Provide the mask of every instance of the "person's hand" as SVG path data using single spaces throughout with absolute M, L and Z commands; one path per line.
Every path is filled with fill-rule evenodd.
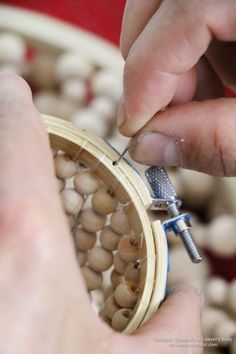
M 92 308 L 76 259 L 71 236 L 58 194 L 48 136 L 42 121 L 32 102 L 32 96 L 29 88 L 23 80 L 14 76 L 0 75 L 0 163 L 1 167 L 0 182 L 0 328 L 0 353 L 9 354 L 60 354 L 97 353 L 123 354 L 160 353 L 166 354 L 179 352 L 177 347 L 172 348 L 159 338 L 170 339 L 201 338 L 200 321 L 202 300 L 197 290 L 189 285 L 177 288 L 160 308 L 156 316 L 133 335 L 128 336 L 115 332 L 99 319 Z M 201 348 L 195 348 L 191 353 L 202 353 Z M 181 353 L 189 353 L 188 347 L 180 349 Z
M 121 50 L 126 61 L 124 75 L 124 99 L 120 105 L 118 124 L 123 135 L 132 136 L 140 131 L 137 143 L 131 151 L 132 157 L 141 163 L 167 166 L 176 165 L 216 175 L 236 176 L 236 98 L 222 98 L 224 94 L 223 83 L 235 90 L 236 86 L 236 68 L 235 64 L 236 56 L 236 35 L 236 0 L 206 0 L 202 1 L 196 0 L 127 0 L 122 29 L 121 42 Z M 164 112 L 159 111 L 168 105 Z

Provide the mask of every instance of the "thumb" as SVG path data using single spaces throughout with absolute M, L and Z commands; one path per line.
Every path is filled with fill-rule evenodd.
M 190 285 L 184 284 L 180 284 L 173 289 L 173 290 L 166 300 L 161 306 L 156 315 L 149 321 L 137 332 L 136 341 L 139 336 L 139 340 L 147 343 L 148 347 L 146 353 L 163 352 L 166 354 L 179 352 L 184 353 L 189 353 L 189 348 L 191 347 L 191 353 L 201 353 L 201 316 L 203 301 L 203 299 L 198 289 Z
M 236 120 L 235 116 L 236 106 L 236 99 L 232 98 L 221 98 L 199 102 L 192 102 L 177 106 L 173 106 L 156 115 L 140 133 L 131 149 L 131 154 L 134 160 L 149 165 L 179 166 L 219 176 L 236 176 L 236 137 L 235 133 L 236 129 Z

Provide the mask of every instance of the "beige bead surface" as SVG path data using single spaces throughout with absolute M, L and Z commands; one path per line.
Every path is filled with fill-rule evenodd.
M 211 277 L 206 283 L 205 289 L 204 293 L 205 293 L 206 302 L 210 304 L 211 305 L 220 306 L 224 306 L 226 302 L 226 298 L 227 294 L 228 286 L 227 282 L 222 278 L 216 277 Z
M 103 307 L 99 312 L 99 316 L 100 316 L 102 320 L 110 326 L 111 326 L 111 320 L 105 315 L 105 311 Z
M 87 290 L 89 291 L 97 289 L 102 285 L 102 281 L 103 279 L 102 274 L 97 272 L 93 270 L 89 267 L 87 266 L 85 266 L 81 268 L 82 274 L 86 284 Z
M 101 232 L 100 237 L 100 241 L 102 246 L 109 251 L 113 251 L 116 250 L 121 236 L 114 231 L 112 229 L 110 226 L 106 226 Z
M 105 302 L 104 308 L 104 312 L 106 316 L 111 320 L 114 314 L 114 313 L 120 309 L 120 307 L 116 302 L 114 298 L 114 295 L 110 295 Z
M 58 189 L 59 193 L 62 192 L 65 187 L 65 180 L 60 178 L 57 178 Z
M 90 107 L 101 116 L 105 118 L 108 122 L 113 121 L 114 121 L 116 112 L 117 110 L 117 106 L 114 101 L 109 98 L 105 96 L 97 96 L 92 99 L 90 103 Z
M 230 354 L 236 354 L 236 337 L 234 337 L 232 343 L 230 345 Z
M 227 295 L 226 299 L 227 307 L 229 310 L 231 315 L 233 315 L 236 320 L 236 280 L 235 280 L 230 283 L 230 284 L 227 291 Z
M 121 309 L 117 311 L 116 311 L 112 318 L 112 320 L 111 324 L 113 329 L 119 332 L 123 331 L 127 326 L 131 318 L 132 313 L 130 309 Z
M 137 262 L 127 265 L 127 267 L 125 268 L 124 275 L 124 276 L 127 281 L 131 281 L 137 283 L 139 282 L 140 276 L 140 264 Z
M 91 64 L 86 60 L 81 57 L 78 52 L 66 52 L 61 55 L 58 58 L 55 64 L 55 77 L 56 77 L 58 81 L 63 81 L 72 78 L 77 78 L 85 80 L 86 79 L 90 76 L 93 70 L 93 68 Z
M 206 337 L 210 337 L 214 336 L 214 331 L 217 324 L 223 322 L 227 317 L 226 313 L 219 309 L 212 307 L 207 307 L 205 308 L 204 308 L 202 316 L 202 325 L 203 335 Z
M 130 309 L 134 308 L 135 305 L 137 300 L 138 294 L 138 289 L 136 284 L 131 282 L 121 282 L 117 287 L 115 290 L 114 294 L 114 298 L 118 305 L 125 308 L 130 308 Z
M 111 221 L 111 226 L 113 230 L 119 234 L 125 234 L 130 232 L 131 230 L 131 228 L 129 220 L 127 214 L 121 209 L 116 211 L 112 214 Z
M 98 189 L 94 194 L 92 198 L 92 206 L 95 211 L 99 214 L 103 215 L 107 215 L 111 213 L 116 209 L 118 202 L 116 198 L 108 193 L 106 190 L 102 189 Z
M 73 228 L 75 225 L 76 219 L 74 215 L 66 215 L 67 219 L 67 220 L 69 224 L 70 229 L 74 229 Z
M 113 286 L 110 285 L 106 287 L 104 291 L 104 300 L 106 301 L 107 298 L 114 293 L 114 289 Z
M 20 36 L 14 34 L 6 33 L 0 33 L 0 62 L 3 63 L 22 65 L 24 61 L 26 50 L 26 46 L 23 40 Z
M 57 104 L 57 97 L 56 93 L 52 90 L 42 90 L 35 93 L 33 98 L 34 102 L 35 105 L 39 112 L 44 114 L 55 115 L 56 117 L 56 108 L 55 108 Z
M 78 262 L 80 266 L 81 267 L 82 267 L 86 264 L 87 260 L 87 253 L 84 251 L 77 251 L 77 256 Z
M 209 250 L 217 255 L 225 257 L 232 257 L 236 255 L 236 236 L 235 238 L 236 222 L 235 217 L 228 215 L 223 215 L 218 217 L 212 221 L 207 229 L 206 245 Z
M 195 281 L 203 283 L 210 271 L 209 264 L 206 257 L 204 257 L 204 261 L 196 265 L 190 261 L 185 249 L 180 244 L 180 246 L 172 248 L 169 253 L 170 259 L 171 269 L 174 269 L 168 273 L 168 283 L 171 285 L 178 282 L 187 282 L 196 286 L 197 285 Z
M 223 322 L 218 322 L 215 327 L 214 330 L 214 335 L 215 337 L 224 338 L 234 338 L 232 337 L 236 336 L 236 322 L 230 319 L 231 318 L 227 318 L 223 320 L 221 321 Z M 226 346 L 230 343 L 227 341 L 227 342 L 222 340 L 218 343 L 222 346 Z
M 41 89 L 53 89 L 55 86 L 55 80 L 54 69 L 55 61 L 53 57 L 49 55 L 39 54 L 34 60 L 32 65 L 31 66 L 30 71 L 28 75 L 30 85 L 33 85 L 34 88 Z
M 97 246 L 95 247 L 89 251 L 88 256 L 88 262 L 90 267 L 94 270 L 98 272 L 102 272 L 110 268 L 112 264 L 113 260 L 113 256 L 111 252 L 109 252 L 103 248 L 99 246 Z
M 120 240 L 118 246 L 118 253 L 121 259 L 126 262 L 132 262 L 138 259 L 139 255 L 139 249 L 137 239 L 135 236 L 129 235 L 123 235 Z
M 209 200 L 214 191 L 215 187 L 215 180 L 209 175 L 194 171 L 181 169 L 178 173 L 183 187 L 183 198 L 185 202 L 188 207 L 192 207 L 194 210 L 200 208 L 206 204 Z
M 69 178 L 75 175 L 77 171 L 77 163 L 70 158 L 69 156 L 60 154 L 61 155 L 57 155 L 54 160 L 55 168 L 55 172 L 57 176 L 58 177 L 64 179 Z
M 80 227 L 77 227 L 74 233 L 74 241 L 77 249 L 83 251 L 90 249 L 95 245 L 96 241 L 96 233 L 92 233 L 87 231 Z
M 127 262 L 126 262 L 120 257 L 118 252 L 114 255 L 113 260 L 114 267 L 118 273 L 123 274 L 126 268 L 127 264 Z
M 67 188 L 69 189 L 65 189 L 61 192 L 61 196 L 64 208 L 66 212 L 67 213 L 73 215 L 77 215 L 82 208 L 83 206 L 83 197 L 73 189 Z
M 120 98 L 122 93 L 122 81 L 120 77 L 116 76 L 116 74 L 110 70 L 101 70 L 96 73 L 91 79 L 91 88 L 94 95 L 105 96 L 107 96 L 117 101 L 119 101 Z
M 81 170 L 75 175 L 74 180 L 74 186 L 77 192 L 83 195 L 89 195 L 95 193 L 99 186 L 100 181 L 99 180 L 97 176 L 92 172 L 88 170 Z
M 101 230 L 104 226 L 106 222 L 106 217 L 104 216 L 98 215 L 98 214 L 94 212 L 92 208 L 85 208 L 81 213 L 79 220 L 84 229 L 90 232 L 95 232 Z
M 113 269 L 110 276 L 111 283 L 114 288 L 115 288 L 122 282 L 124 278 L 122 274 L 118 273 L 115 269 Z
M 61 94 L 68 99 L 69 99 L 76 102 L 78 104 L 84 104 L 85 102 L 87 92 L 87 88 L 86 84 L 83 80 L 75 79 L 70 79 L 65 81 L 64 81 L 61 86 Z
M 72 124 L 81 129 L 84 129 L 89 131 L 93 133 L 102 138 L 106 137 L 108 132 L 108 128 L 109 128 L 106 121 L 104 120 L 102 116 L 101 116 L 91 108 L 87 107 L 84 108 L 77 111 L 71 116 L 70 120 Z

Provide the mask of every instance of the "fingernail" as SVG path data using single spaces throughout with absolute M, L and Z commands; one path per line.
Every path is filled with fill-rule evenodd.
M 117 123 L 118 128 L 119 128 L 125 123 L 126 117 L 125 103 L 123 97 L 120 102 L 118 110 Z
M 203 309 L 204 305 L 204 296 L 201 290 L 197 287 L 196 286 L 185 283 L 179 283 L 167 288 L 166 297 L 171 296 L 173 294 L 187 290 L 190 288 L 195 289 L 195 290 L 198 294 L 199 295 L 201 308 Z
M 163 166 L 175 166 L 179 165 L 179 150 L 178 141 L 175 139 L 166 135 L 154 132 L 146 132 L 139 136 L 136 141 L 131 151 L 132 158 L 138 162 L 143 163 L 148 165 L 155 164 Z

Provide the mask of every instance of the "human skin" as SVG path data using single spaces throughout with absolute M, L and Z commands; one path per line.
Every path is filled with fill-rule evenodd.
M 33 105 L 31 92 L 25 81 L 18 77 L 10 75 L 0 75 L 0 164 L 1 168 L 0 181 L 0 311 L 0 352 L 6 354 L 68 354 L 107 353 L 112 354 L 177 353 L 179 349 L 157 340 L 160 338 L 192 338 L 197 339 L 201 338 L 201 318 L 202 298 L 196 288 L 186 285 L 181 285 L 173 289 L 154 317 L 145 325 L 130 336 L 115 332 L 103 322 L 93 311 L 76 258 L 69 229 L 58 194 L 48 136 L 41 118 Z M 180 353 L 202 354 L 201 348 L 191 348 L 183 347 Z
M 138 133 L 136 141 L 131 151 L 132 157 L 139 162 L 151 165 L 180 166 L 220 176 L 236 176 L 236 120 L 235 116 L 236 106 L 236 98 L 225 98 L 223 84 L 236 90 L 236 71 L 235 67 L 236 51 L 236 0 L 223 1 L 219 0 L 162 0 L 127 0 L 123 21 L 121 40 L 121 50 L 125 59 L 124 82 L 124 96 L 120 105 L 118 123 L 121 133 L 131 137 Z

